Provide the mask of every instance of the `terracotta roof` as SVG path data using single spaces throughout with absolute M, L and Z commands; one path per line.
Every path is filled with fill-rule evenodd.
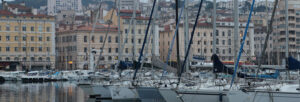
M 133 13 L 133 10 L 120 10 L 120 13 Z M 140 14 L 141 12 L 142 11 L 136 10 L 136 13 Z
M 5 10 L 0 10 L 0 15 L 14 15 L 12 12 Z
M 138 20 L 149 20 L 149 17 L 145 17 L 139 16 L 135 18 Z M 126 19 L 131 19 L 133 17 L 129 16 L 121 16 L 121 18 Z
M 21 10 L 29 10 L 31 9 L 27 7 L 22 5 L 16 4 L 8 4 L 8 7 L 15 8 L 17 8 Z
M 18 14 L 13 14 L 13 13 L 7 10 L 0 10 L 0 16 L 15 16 L 28 17 L 52 17 L 54 16 L 50 16 L 42 14 L 33 15 L 32 13 L 20 14 L 16 15 Z
M 92 31 L 93 26 L 91 25 L 86 25 L 88 26 L 85 25 L 81 25 L 83 26 L 78 26 L 78 28 L 74 30 L 81 31 Z M 96 29 L 95 27 L 95 31 L 107 31 L 108 29 L 108 27 L 109 25 L 105 24 L 97 24 Z M 114 31 L 114 32 L 118 31 L 118 27 L 116 26 L 110 25 L 110 26 L 109 32 L 110 31 Z

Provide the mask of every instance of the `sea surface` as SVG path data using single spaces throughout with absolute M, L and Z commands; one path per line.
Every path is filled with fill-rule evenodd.
M 77 87 L 76 82 L 53 82 L 35 83 L 31 83 L 11 82 L 7 82 L 0 84 L 0 102 L 84 102 L 87 100 L 87 96 L 86 96 L 81 88 Z

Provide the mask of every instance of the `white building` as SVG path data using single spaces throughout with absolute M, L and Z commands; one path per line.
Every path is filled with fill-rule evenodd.
M 48 15 L 55 15 L 61 11 L 64 10 L 73 10 L 77 13 L 82 13 L 82 0 L 48 0 L 47 3 L 47 9 L 48 7 L 47 11 Z

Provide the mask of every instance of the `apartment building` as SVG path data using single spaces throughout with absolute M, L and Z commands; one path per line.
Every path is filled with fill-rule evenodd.
M 36 14 L 31 11 L 35 11 L 34 10 L 25 6 L 25 4 L 17 5 L 19 4 L 9 4 L 5 2 L 2 5 L 3 9 L 0 12 L 0 43 L 1 41 L 0 48 L 0 70 L 32 70 L 51 69 L 55 69 L 55 40 L 54 42 L 55 34 L 55 24 L 54 17 L 45 15 Z
M 122 43 L 125 42 L 124 47 L 123 59 L 121 60 L 129 61 L 133 61 L 133 59 L 138 60 L 143 43 L 147 26 L 149 18 L 150 17 L 145 17 L 141 16 L 141 11 L 136 10 L 136 25 L 134 29 L 133 22 L 131 24 L 130 21 L 133 15 L 133 10 L 121 10 L 120 13 L 120 22 L 121 22 L 120 26 L 122 33 Z M 146 63 L 150 63 L 151 62 L 152 52 L 155 56 L 159 56 L 159 48 L 158 43 L 159 45 L 158 31 L 158 27 L 157 25 L 153 27 L 156 29 L 152 32 L 152 27 L 150 27 L 148 35 L 148 37 L 151 36 L 151 38 L 146 40 L 150 42 L 144 47 L 149 47 L 144 49 L 144 55 L 142 56 L 146 57 L 145 61 Z M 112 23 L 117 26 L 117 15 L 116 10 L 110 10 L 104 18 L 106 20 L 110 19 L 110 18 L 112 11 L 114 11 L 114 13 L 112 19 Z M 135 55 L 135 57 L 132 56 Z M 135 41 L 135 46 L 134 44 Z
M 213 31 L 212 24 L 210 23 L 198 23 L 193 40 L 190 53 L 190 60 L 194 61 L 198 61 L 193 57 L 200 57 L 205 60 L 203 61 L 209 62 L 211 61 L 211 57 L 213 53 L 212 49 L 213 45 L 213 37 L 212 33 Z M 232 20 L 225 19 L 223 20 L 217 20 L 216 43 L 216 52 L 222 61 L 234 61 L 234 29 L 234 24 Z M 168 53 L 169 45 L 170 47 L 171 43 L 174 33 L 175 28 L 175 24 L 174 24 L 170 26 L 165 26 L 164 30 L 160 32 L 160 45 L 160 51 L 161 57 L 160 55 L 161 60 L 165 61 L 167 57 Z M 254 56 L 254 31 L 253 24 L 250 24 L 242 55 L 241 57 L 241 61 L 250 61 Z M 186 45 L 184 45 L 184 29 L 182 25 L 180 25 L 179 28 L 179 35 L 180 39 L 179 40 L 180 57 L 183 61 L 185 51 L 184 50 Z M 241 42 L 242 38 L 246 24 L 247 23 L 242 21 L 240 23 L 240 27 L 239 40 L 237 43 L 239 49 Z M 176 61 L 177 59 L 176 48 L 176 40 L 173 47 L 173 52 L 172 52 L 170 61 Z M 191 34 L 193 24 L 190 24 L 189 29 L 189 34 Z
M 90 54 L 93 54 L 94 58 L 94 63 L 101 62 L 97 64 L 96 68 L 109 68 L 113 66 L 117 61 L 118 51 L 119 51 L 118 47 L 118 43 L 120 42 L 118 39 L 118 30 L 117 26 L 111 26 L 109 30 L 107 24 L 101 24 L 97 23 L 93 34 L 92 31 L 92 25 L 83 25 L 76 28 L 64 29 L 61 28 L 56 34 L 56 43 L 57 61 L 56 68 L 60 70 L 69 70 L 84 69 L 88 69 L 89 67 L 89 58 Z M 102 55 L 100 58 L 100 51 L 101 48 L 104 43 L 104 40 L 105 44 Z M 105 36 L 107 31 L 108 31 L 108 35 L 106 41 L 105 41 Z M 89 44 L 91 45 L 91 49 L 89 49 Z M 89 53 L 92 52 L 93 50 L 93 53 Z
M 300 59 L 298 57 L 300 50 L 300 10 L 299 5 L 300 7 L 300 2 L 297 0 L 288 0 L 288 25 L 286 25 L 285 20 L 285 2 L 284 0 L 280 0 L 276 15 L 275 16 L 275 20 L 273 24 L 274 24 L 273 39 L 274 46 L 273 49 L 274 53 L 272 54 L 274 55 L 276 60 L 275 63 L 279 64 L 283 64 L 284 60 L 287 56 L 285 56 L 286 40 L 286 36 L 285 27 L 288 26 L 288 38 L 289 36 L 288 45 L 288 50 L 289 56 Z
M 55 15 L 61 11 L 71 10 L 76 12 L 77 13 L 82 13 L 82 0 L 47 0 L 47 14 L 50 15 L 54 16 Z

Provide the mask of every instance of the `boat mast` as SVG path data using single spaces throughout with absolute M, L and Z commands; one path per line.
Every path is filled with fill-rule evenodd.
M 216 0 L 213 0 L 213 54 L 216 54 Z
M 120 25 L 120 0 L 118 0 L 117 4 L 118 6 L 117 16 L 118 18 L 118 42 L 119 40 L 118 47 L 118 51 L 119 49 L 118 54 L 118 61 L 116 65 L 115 64 L 115 69 L 114 69 L 116 72 L 118 64 L 120 63 L 123 50 L 121 50 L 121 33 L 120 28 L 121 30 Z
M 234 59 L 236 59 L 237 59 L 237 55 L 238 47 L 239 39 L 238 41 L 239 37 L 239 17 L 238 2 L 239 4 L 238 0 L 234 0 Z M 234 62 L 235 66 L 237 63 L 240 63 L 235 61 L 237 60 L 234 60 Z
M 213 0 L 213 49 L 212 47 L 213 51 L 213 54 L 216 54 L 216 15 L 217 17 L 216 12 L 216 0 Z M 218 78 L 217 77 L 217 74 L 214 74 L 214 79 Z M 212 68 L 212 73 L 214 69 L 215 68 Z
M 129 29 L 129 33 L 131 30 L 132 35 L 133 49 L 132 48 L 133 54 L 132 62 L 133 61 L 137 60 L 136 59 L 136 40 L 135 36 L 136 22 L 136 2 L 138 1 L 134 0 L 133 15 L 134 16 L 132 16 L 134 20 L 133 21 L 133 28 L 131 29 Z
M 286 35 L 285 46 L 285 58 L 286 62 L 285 60 L 286 64 L 285 62 L 286 65 L 285 65 L 287 69 L 287 79 L 290 79 L 288 67 L 288 60 L 287 62 L 288 58 L 289 54 L 288 55 L 289 45 L 289 35 L 288 28 L 289 24 L 288 26 L 288 19 L 289 21 L 288 16 L 288 0 L 285 0 L 285 31 Z
M 185 40 L 184 38 L 185 42 L 185 53 L 189 53 L 187 52 L 189 41 L 189 29 L 188 14 L 188 1 L 190 0 L 186 0 L 185 2 L 184 17 L 184 24 L 185 26 L 184 30 L 185 38 L 184 36 Z M 185 64 L 186 66 L 185 65 L 186 71 L 187 72 L 189 72 L 189 56 L 188 54 L 187 60 Z
M 89 32 L 89 39 L 88 44 L 89 50 L 88 54 L 89 52 L 89 70 L 94 70 L 94 62 L 93 64 L 94 61 L 93 56 L 91 51 L 92 51 L 91 43 L 92 37 L 94 34 L 94 30 L 96 26 L 96 22 L 97 23 L 100 12 L 101 7 L 101 3 L 100 2 L 99 8 L 97 12 L 96 17 L 93 22 L 92 30 L 90 34 Z
M 178 34 L 179 30 L 180 29 L 177 29 L 176 42 L 177 56 L 177 64 L 178 74 L 183 72 L 180 72 L 180 68 L 181 64 L 180 61 L 181 63 L 180 59 L 180 55 L 179 42 L 179 32 Z M 178 20 L 178 10 L 179 2 L 178 1 L 180 0 L 175 0 L 176 10 L 175 9 L 176 13 L 176 23 L 177 25 L 179 21 Z

